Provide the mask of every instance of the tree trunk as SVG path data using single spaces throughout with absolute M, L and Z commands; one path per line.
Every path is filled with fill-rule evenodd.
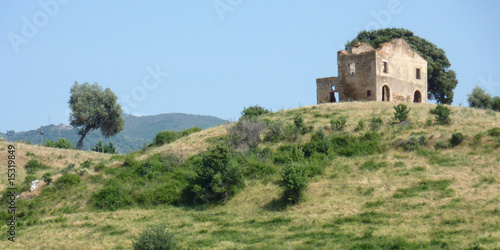
M 76 149 L 77 150 L 81 150 L 81 149 L 83 146 L 83 141 L 86 135 L 89 131 L 89 129 L 85 129 L 81 134 L 81 137 L 77 144 Z

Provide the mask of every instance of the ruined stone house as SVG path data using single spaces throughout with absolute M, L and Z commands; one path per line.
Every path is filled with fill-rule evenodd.
M 395 39 L 390 42 L 382 44 L 376 49 L 365 43 L 359 43 L 353 47 L 351 53 L 344 50 L 338 51 L 337 55 L 338 73 L 339 77 L 334 77 L 320 78 L 316 79 L 317 89 L 317 104 L 325 103 L 349 101 L 376 101 L 399 102 L 408 102 L 427 103 L 427 61 L 419 54 L 413 50 L 404 39 Z

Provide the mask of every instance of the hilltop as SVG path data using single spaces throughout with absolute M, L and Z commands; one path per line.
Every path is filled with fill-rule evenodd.
M 87 150 L 101 140 L 106 144 L 112 142 L 120 153 L 127 153 L 136 150 L 151 142 L 156 134 L 165 130 L 172 130 L 177 131 L 193 127 L 199 127 L 204 129 L 227 123 L 227 121 L 213 116 L 194 115 L 178 113 L 171 113 L 166 114 L 139 116 L 127 114 L 123 114 L 125 121 L 125 127 L 120 133 L 108 139 L 104 138 L 101 134 L 99 130 L 92 131 L 85 137 L 83 150 Z M 80 137 L 77 130 L 67 125 L 63 124 L 55 125 L 51 124 L 34 130 L 19 132 L 10 137 L 10 141 L 25 141 L 34 144 L 39 144 L 41 140 L 40 131 L 44 131 L 43 140 L 53 140 L 57 141 L 58 138 L 65 138 L 71 141 L 73 145 L 76 145 Z M 7 139 L 6 135 L 0 133 L 0 137 Z
M 38 178 L 45 172 L 53 172 L 56 179 L 61 177 L 68 164 L 75 163 L 74 173 L 82 173 L 79 183 L 62 187 L 43 184 L 30 195 L 17 200 L 19 206 L 18 237 L 16 243 L 11 243 L 2 235 L 3 246 L 11 248 L 48 248 L 97 249 L 130 248 L 133 241 L 147 225 L 165 224 L 183 248 L 224 248 L 375 249 L 468 249 L 492 249 L 500 247 L 500 175 L 500 128 L 499 112 L 447 106 L 453 111 L 450 125 L 433 124 L 434 116 L 428 112 L 437 106 L 433 104 L 408 104 L 411 110 L 408 122 L 394 122 L 393 104 L 380 102 L 354 102 L 304 107 L 262 115 L 260 119 L 271 125 L 277 121 L 293 126 L 295 117 L 303 117 L 307 132 L 292 139 L 266 140 L 253 152 L 235 150 L 232 161 L 244 171 L 244 186 L 224 203 L 200 204 L 185 194 L 195 176 L 204 151 L 228 140 L 227 131 L 232 125 L 222 125 L 191 134 L 165 145 L 123 155 L 104 155 L 99 153 L 57 149 L 15 143 L 18 169 L 17 183 L 21 183 L 27 174 L 22 165 L 34 158 L 50 167 L 35 173 Z M 295 205 L 285 205 L 281 199 L 283 191 L 279 186 L 282 168 L 297 161 L 311 169 L 304 200 Z M 327 151 L 307 154 L 308 144 L 318 131 L 324 132 Z M 465 140 L 453 148 L 447 143 L 455 133 L 462 133 Z M 336 132 L 330 123 L 342 117 L 348 119 L 345 127 Z M 0 158 L 6 159 L 8 142 L 0 142 Z M 6 173 L 6 161 L 0 163 L 0 171 Z M 8 180 L 4 176 L 0 181 L 4 190 Z M 87 159 L 92 161 L 91 167 L 86 166 Z M 7 231 L 5 224 L 0 230 Z

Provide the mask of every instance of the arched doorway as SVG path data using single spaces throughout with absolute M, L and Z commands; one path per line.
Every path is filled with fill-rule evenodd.
M 422 101 L 422 96 L 420 91 L 418 90 L 416 90 L 414 94 L 414 103 L 421 103 Z
M 390 100 L 390 90 L 388 86 L 386 85 L 384 85 L 382 89 L 382 101 L 386 101 L 389 102 Z

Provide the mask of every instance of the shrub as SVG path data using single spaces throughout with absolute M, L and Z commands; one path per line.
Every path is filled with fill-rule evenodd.
M 491 104 L 492 100 L 491 95 L 490 95 L 484 91 L 481 87 L 477 86 L 476 86 L 471 94 L 468 95 L 468 102 L 470 107 L 487 109 L 491 108 Z
M 137 240 L 138 241 L 134 241 L 133 246 L 134 250 L 142 250 L 171 249 L 176 249 L 177 245 L 175 240 L 172 234 L 168 232 L 166 226 L 162 225 L 157 225 L 155 226 L 151 226 L 144 229 Z
M 428 144 L 428 139 L 423 135 L 419 137 L 413 136 L 412 136 L 406 141 L 401 144 L 402 148 L 406 151 L 412 151 L 417 149 Z
M 278 147 L 278 152 L 274 156 L 274 160 L 273 158 L 274 163 L 281 164 L 285 164 L 295 162 L 303 162 L 304 160 L 304 153 L 296 144 L 292 144 L 292 145 Z
M 151 146 L 159 146 L 170 143 L 178 139 L 179 137 L 178 133 L 175 131 L 166 130 L 166 131 L 159 132 L 155 137 L 153 141 L 150 145 Z
M 256 119 L 245 119 L 238 121 L 235 125 L 228 128 L 229 136 L 230 141 L 233 146 L 237 148 L 242 148 L 242 146 L 246 146 L 250 149 L 256 148 L 261 140 L 261 135 L 263 132 L 265 124 L 263 122 Z
M 33 160 L 29 160 L 24 167 L 26 170 L 28 175 L 29 174 L 33 174 L 37 172 L 39 170 L 49 169 L 49 167 L 43 164 L 37 160 L 31 159 Z
M 116 181 L 106 186 L 93 196 L 93 201 L 94 207 L 101 209 L 114 211 L 115 210 L 129 206 L 133 204 L 133 200 L 131 199 L 129 195 L 119 183 Z
M 382 125 L 383 123 L 382 119 L 379 117 L 373 117 L 371 120 L 370 127 L 372 131 L 378 131 Z
M 202 159 L 201 166 L 198 170 L 198 178 L 195 180 L 191 190 L 195 194 L 196 198 L 195 200 L 200 200 L 206 203 L 214 201 L 219 201 L 226 202 L 237 190 L 237 189 L 243 186 L 243 174 L 240 168 L 237 167 L 230 159 L 229 149 L 225 145 L 218 144 L 216 147 L 209 150 L 203 155 Z
M 472 144 L 474 145 L 478 145 L 480 144 L 483 137 L 483 133 L 476 133 L 478 134 L 474 135 Z
M 363 120 L 359 120 L 361 121 L 358 121 L 358 124 L 356 128 L 355 127 L 355 132 L 361 131 L 365 129 L 365 122 Z
M 305 144 L 302 150 L 303 150 L 306 157 L 312 156 L 310 155 L 315 152 L 326 154 L 328 153 L 329 145 L 329 143 L 325 136 L 325 135 L 322 129 L 321 129 L 314 133 L 311 138 L 311 141 Z
M 310 128 L 306 127 L 306 126 L 302 117 L 303 116 L 298 115 L 294 117 L 294 122 L 295 128 L 298 132 L 299 134 L 303 135 L 310 131 Z
M 44 146 L 54 148 L 56 147 L 56 143 L 55 141 L 51 139 L 52 140 L 45 140 L 44 145 Z
M 240 120 L 245 119 L 253 119 L 258 117 L 264 114 L 270 113 L 270 111 L 258 105 L 254 105 L 256 106 L 251 106 L 247 108 L 243 108 L 245 109 L 241 112 L 241 116 Z
M 500 97 L 496 96 L 494 97 L 493 98 L 491 103 L 492 109 L 495 111 L 499 111 L 500 113 Z
M 436 142 L 435 149 L 450 149 L 452 146 L 450 142 L 451 141 L 446 141 L 442 139 L 440 139 Z
M 301 164 L 295 163 L 286 165 L 283 169 L 282 176 L 282 180 L 280 181 L 279 186 L 284 189 L 284 198 L 288 203 L 293 204 L 300 202 L 302 200 L 305 189 L 308 187 L 308 172 L 306 168 Z
M 56 144 L 55 145 L 56 148 L 67 149 L 74 149 L 74 147 L 72 143 L 68 139 L 64 138 L 59 138 Z
M 181 131 L 179 133 L 181 137 L 184 137 L 194 133 L 202 131 L 202 129 L 198 127 L 191 127 L 193 128 L 189 128 Z
M 123 165 L 125 167 L 131 168 L 135 168 L 139 166 L 139 164 L 137 160 L 135 159 L 133 155 L 129 154 L 125 157 L 125 159 Z
M 95 173 L 96 172 L 100 172 L 101 171 L 105 168 L 105 164 L 102 162 L 98 163 L 94 168 Z
M 437 104 L 436 108 L 430 110 L 430 113 L 434 115 L 436 115 L 436 120 L 438 124 L 442 125 L 449 124 L 451 123 L 451 119 L 449 116 L 451 115 L 452 111 L 447 107 L 441 104 Z
M 31 185 L 33 181 L 37 180 L 37 177 L 34 175 L 29 174 L 28 176 L 27 174 L 23 183 L 24 185 L 22 190 L 25 191 L 30 190 Z
M 342 116 L 335 119 L 333 119 L 330 121 L 331 125 L 331 129 L 335 131 L 340 131 L 344 130 L 347 122 L 347 117 L 343 116 Z
M 495 127 L 495 128 L 490 129 L 487 131 L 488 135 L 495 137 L 500 137 L 500 129 L 499 127 Z
M 88 175 L 88 169 L 84 168 L 83 169 L 79 169 L 77 173 L 78 175 L 82 177 L 86 175 L 87 173 Z
M 45 182 L 48 184 L 50 184 L 52 181 L 52 174 L 51 172 L 47 172 L 43 174 L 42 178 L 44 181 Z
M 275 122 L 271 122 L 267 127 L 267 132 L 265 135 L 265 141 L 276 142 L 281 141 L 285 139 L 285 129 L 284 124 L 280 121 L 273 121 Z
M 432 119 L 426 119 L 425 125 L 428 126 L 432 126 L 433 124 L 433 123 Z
M 57 179 L 57 180 L 55 184 L 58 189 L 65 189 L 75 185 L 79 184 L 81 180 L 79 176 L 75 174 L 67 173 L 66 173 Z
M 453 133 L 451 139 L 450 137 L 450 141 L 449 141 L 452 147 L 458 146 L 459 145 L 464 141 L 465 137 L 462 133 Z
M 91 168 L 94 164 L 94 162 L 90 160 L 87 160 L 82 163 L 80 165 L 81 168 L 87 168 L 87 169 Z
M 91 151 L 99 152 L 103 153 L 114 154 L 116 153 L 116 149 L 113 143 L 111 142 L 108 143 L 108 145 L 103 145 L 102 141 L 100 139 L 95 145 L 95 146 L 90 148 Z
M 335 135 L 331 137 L 330 143 L 330 147 L 329 152 L 340 155 L 345 156 L 351 157 L 358 156 L 364 156 L 382 152 L 385 148 L 382 148 L 381 142 L 382 136 L 375 132 L 368 132 L 363 135 L 357 137 L 346 134 Z
M 402 104 L 398 104 L 398 105 L 393 107 L 395 111 L 394 114 L 394 118 L 400 122 L 402 122 L 406 120 L 407 119 L 411 109 L 408 109 L 407 105 Z

